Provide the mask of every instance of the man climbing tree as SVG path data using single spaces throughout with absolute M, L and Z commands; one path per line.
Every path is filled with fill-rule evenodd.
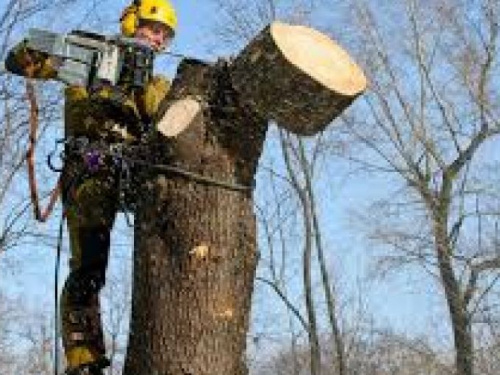
M 109 362 L 105 355 L 105 347 L 100 317 L 99 292 L 104 285 L 110 245 L 110 234 L 117 211 L 121 208 L 120 195 L 120 177 L 121 169 L 108 151 L 114 146 L 132 144 L 140 139 L 170 87 L 167 79 L 159 75 L 152 77 L 139 87 L 133 84 L 136 76 L 120 85 L 94 85 L 91 91 L 87 86 L 71 84 L 65 88 L 65 126 L 66 154 L 61 183 L 63 202 L 69 232 L 71 249 L 70 272 L 64 287 L 61 305 L 62 335 L 67 365 L 66 375 L 100 375 Z M 177 23 L 175 11 L 168 0 L 136 0 L 124 9 L 121 19 L 121 35 L 127 37 L 132 37 L 148 46 L 154 53 L 163 50 L 173 38 Z M 56 79 L 61 62 L 45 53 L 31 49 L 25 40 L 11 50 L 4 64 L 10 72 L 31 78 Z M 82 142 L 86 144 L 85 149 L 73 146 Z

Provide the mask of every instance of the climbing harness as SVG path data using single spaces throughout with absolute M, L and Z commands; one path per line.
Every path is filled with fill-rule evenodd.
M 188 179 L 201 184 L 214 186 L 230 190 L 243 192 L 251 190 L 255 187 L 252 185 L 245 185 L 221 180 L 190 171 L 184 168 L 168 164 L 156 163 L 152 163 L 138 156 L 146 153 L 143 145 L 116 143 L 109 144 L 103 141 L 92 141 L 84 136 L 78 137 L 69 137 L 65 140 L 58 140 L 64 143 L 68 151 L 60 154 L 63 164 L 66 159 L 70 158 L 70 154 L 74 156 L 80 155 L 83 156 L 87 170 L 95 172 L 104 164 L 103 159 L 109 157 L 114 167 L 118 168 L 120 178 L 122 183 L 128 183 L 131 178 L 131 170 L 136 166 L 155 171 L 174 175 Z

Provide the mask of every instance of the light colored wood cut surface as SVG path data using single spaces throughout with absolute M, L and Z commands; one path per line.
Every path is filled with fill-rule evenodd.
M 361 70 L 351 58 L 347 52 L 334 41 L 323 33 L 305 26 L 287 24 L 279 22 L 274 22 L 271 26 L 271 34 L 277 46 L 288 61 L 305 73 L 333 91 L 343 95 L 352 96 L 366 89 L 367 81 L 365 76 Z
M 174 137 L 182 132 L 191 124 L 194 119 L 201 111 L 201 106 L 199 102 L 191 98 L 185 98 L 177 101 L 172 104 L 158 123 L 157 125 L 158 131 L 167 137 Z

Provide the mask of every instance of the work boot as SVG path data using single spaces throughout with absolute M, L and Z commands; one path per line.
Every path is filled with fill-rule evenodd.
M 104 375 L 104 372 L 102 370 L 110 365 L 110 361 L 107 358 L 103 357 L 95 362 L 83 364 L 75 368 L 67 369 L 63 375 Z

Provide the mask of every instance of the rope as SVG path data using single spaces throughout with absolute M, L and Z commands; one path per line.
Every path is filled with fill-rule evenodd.
M 147 168 L 153 169 L 159 172 L 171 173 L 194 181 L 202 184 L 214 186 L 222 188 L 229 190 L 240 192 L 245 192 L 253 190 L 253 185 L 246 185 L 223 181 L 213 178 L 209 177 L 187 170 L 183 168 L 165 164 L 151 164 L 146 161 L 140 159 L 136 159 L 128 157 L 124 157 L 124 160 Z
M 169 55 L 169 56 L 181 59 L 186 59 L 195 58 L 181 53 L 179 53 L 168 51 L 162 51 L 157 53 L 159 55 Z
M 61 178 L 60 176 L 55 186 L 51 191 L 47 207 L 42 211 L 40 205 L 36 179 L 35 164 L 35 153 L 38 123 L 38 108 L 34 86 L 31 80 L 27 78 L 26 83 L 26 95 L 30 108 L 29 125 L 30 123 L 28 149 L 26 155 L 28 170 L 28 178 L 30 191 L 30 195 L 35 217 L 40 222 L 46 222 L 46 221 L 53 210 L 61 192 Z
M 54 289 L 55 303 L 54 308 L 55 312 L 54 321 L 54 362 L 53 366 L 54 370 L 54 375 L 58 375 L 59 365 L 59 299 L 59 295 L 58 291 L 59 287 L 59 276 L 60 264 L 62 248 L 64 228 L 65 212 L 63 211 L 60 218 L 58 234 L 56 252 L 56 257 L 54 277 Z

